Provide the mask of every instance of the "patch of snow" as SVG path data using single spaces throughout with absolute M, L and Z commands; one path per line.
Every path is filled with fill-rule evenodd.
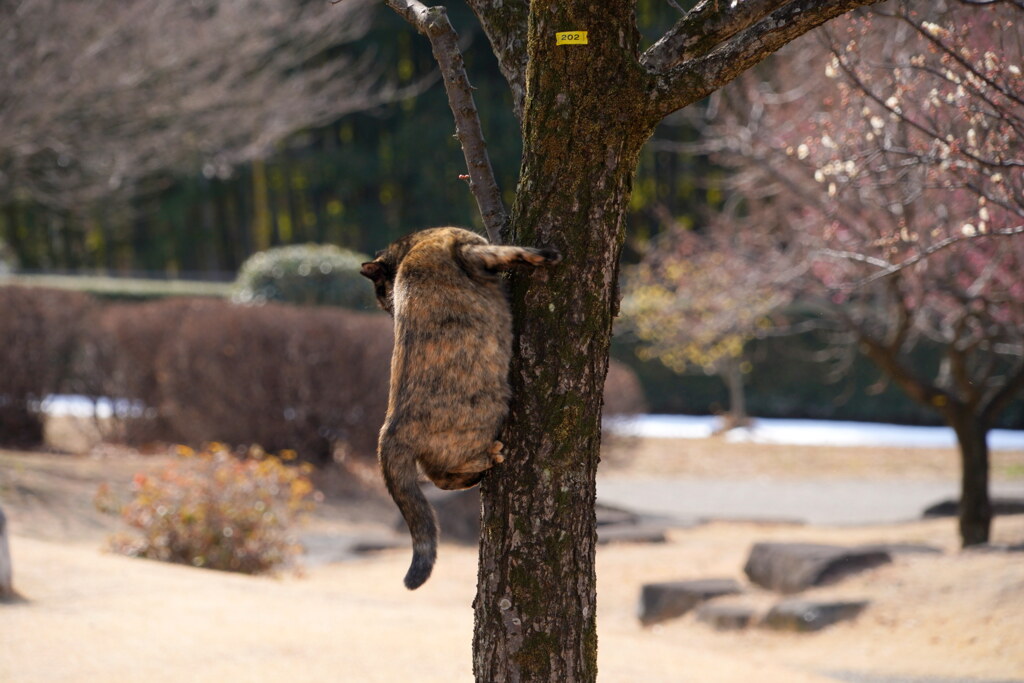
M 810 420 L 757 418 L 749 426 L 733 429 L 724 434 L 725 441 L 774 444 L 836 446 L 877 446 L 923 448 L 956 447 L 956 440 L 953 430 L 948 427 L 907 426 L 876 423 Z M 707 438 L 720 428 L 720 419 L 712 416 L 661 415 L 639 415 L 632 417 L 611 418 L 605 421 L 605 428 L 616 435 L 654 438 Z M 1024 431 L 996 429 L 989 432 L 989 447 L 993 450 L 1024 450 Z
M 40 410 L 48 415 L 55 416 L 67 416 L 83 418 L 108 418 L 115 414 L 122 415 L 141 416 L 144 411 L 144 407 L 141 403 L 125 399 L 93 398 L 77 395 L 49 395 L 41 402 Z

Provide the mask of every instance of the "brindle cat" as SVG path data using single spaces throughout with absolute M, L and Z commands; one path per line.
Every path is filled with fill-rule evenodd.
M 380 306 L 394 316 L 395 332 L 387 413 L 380 433 L 378 453 L 387 487 L 411 531 L 414 554 L 404 585 L 413 590 L 428 580 L 435 561 L 438 531 L 435 514 L 419 487 L 417 465 L 441 489 L 465 489 L 478 483 L 487 469 L 503 461 L 501 442 L 496 440 L 507 415 L 510 393 L 507 375 L 511 353 L 512 319 L 499 271 L 522 265 L 543 266 L 559 263 L 560 255 L 554 250 L 492 245 L 474 232 L 452 227 L 423 230 L 396 241 L 363 266 L 361 273 L 373 281 Z

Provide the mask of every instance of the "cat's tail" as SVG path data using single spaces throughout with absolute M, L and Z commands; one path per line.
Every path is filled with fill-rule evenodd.
M 404 580 L 405 586 L 410 590 L 418 588 L 429 578 L 436 559 L 438 536 L 438 527 L 434 511 L 425 497 L 418 483 L 418 475 L 414 459 L 390 457 L 382 451 L 381 464 L 386 485 L 391 496 L 397 505 L 410 531 L 413 547 L 413 559 Z

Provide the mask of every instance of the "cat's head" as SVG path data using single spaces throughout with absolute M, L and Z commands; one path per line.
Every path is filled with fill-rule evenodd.
M 421 242 L 428 239 L 450 239 L 454 243 L 487 243 L 482 237 L 464 229 L 451 227 L 442 227 L 423 230 L 404 236 L 376 254 L 374 260 L 362 264 L 360 273 L 373 282 L 376 297 L 381 308 L 393 315 L 393 289 L 400 264 L 414 247 Z

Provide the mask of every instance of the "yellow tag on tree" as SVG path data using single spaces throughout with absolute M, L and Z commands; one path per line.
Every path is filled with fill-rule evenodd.
M 577 44 L 588 44 L 588 36 L 587 31 L 568 31 L 564 32 L 556 32 L 556 45 Z

